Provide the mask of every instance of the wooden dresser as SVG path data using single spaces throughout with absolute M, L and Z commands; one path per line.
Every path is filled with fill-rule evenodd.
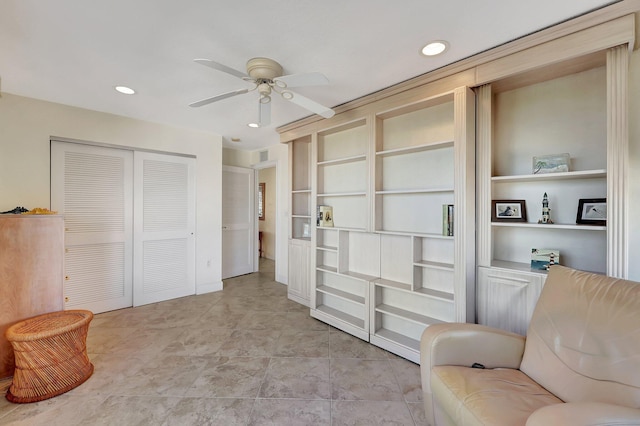
M 62 310 L 64 305 L 63 296 L 64 223 L 62 215 L 0 215 L 0 378 L 12 376 L 14 368 L 14 356 L 10 343 L 6 340 L 5 332 L 9 326 L 21 320 L 40 314 Z

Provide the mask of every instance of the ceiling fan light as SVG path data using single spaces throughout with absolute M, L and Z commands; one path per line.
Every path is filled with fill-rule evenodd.
M 260 103 L 265 104 L 270 103 L 271 101 L 271 97 L 269 96 L 262 96 L 260 99 Z
M 424 46 L 421 50 L 421 53 L 426 56 L 433 56 L 438 55 L 444 52 L 448 49 L 449 45 L 446 41 L 440 40 L 436 40 L 438 41 L 433 41 Z
M 283 98 L 287 100 L 291 100 L 294 96 L 294 94 L 292 92 L 288 91 L 283 91 L 281 94 Z

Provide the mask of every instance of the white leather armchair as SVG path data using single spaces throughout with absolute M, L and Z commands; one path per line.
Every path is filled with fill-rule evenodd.
M 426 416 L 431 425 L 525 425 L 529 426 L 580 425 L 640 425 L 640 284 L 575 270 L 555 265 L 550 272 L 533 314 L 526 338 L 520 335 L 480 325 L 455 323 L 432 325 L 424 331 L 421 342 L 421 370 Z

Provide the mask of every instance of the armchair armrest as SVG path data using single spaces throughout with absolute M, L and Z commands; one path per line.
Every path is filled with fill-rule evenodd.
M 588 402 L 576 402 L 570 403 L 558 404 L 544 407 L 534 412 L 527 420 L 526 426 L 536 426 L 577 425 L 593 426 L 602 425 L 640 425 L 640 409 L 633 408 L 606 403 Z
M 432 325 L 426 328 L 422 335 L 420 348 L 421 368 L 421 378 L 426 417 L 428 424 L 435 425 L 435 408 L 433 402 L 431 384 L 431 367 L 439 365 L 457 365 L 470 367 L 475 363 L 479 363 L 488 368 L 495 368 L 499 367 L 516 369 L 520 367 L 525 345 L 525 338 L 517 334 L 481 325 L 464 323 L 446 323 Z
M 453 365 L 470 366 L 475 363 L 479 363 L 488 368 L 519 368 L 523 355 L 525 343 L 525 338 L 518 334 L 477 324 L 459 323 L 449 323 L 432 325 L 426 328 L 421 339 L 421 365 L 428 369 L 437 365 Z

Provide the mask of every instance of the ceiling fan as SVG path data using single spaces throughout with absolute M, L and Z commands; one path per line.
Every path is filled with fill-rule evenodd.
M 259 122 L 257 127 L 265 126 L 270 124 L 270 108 L 271 96 L 274 91 L 285 99 L 292 102 L 314 113 L 326 118 L 330 118 L 335 114 L 333 110 L 297 93 L 289 89 L 293 87 L 324 85 L 329 83 L 327 77 L 318 72 L 284 75 L 282 66 L 273 59 L 258 57 L 250 59 L 247 63 L 247 74 L 244 73 L 209 59 L 194 59 L 195 62 L 226 73 L 253 84 L 250 88 L 242 88 L 204 99 L 190 104 L 191 107 L 198 107 L 222 100 L 227 98 L 257 90 L 260 95 L 259 102 Z

